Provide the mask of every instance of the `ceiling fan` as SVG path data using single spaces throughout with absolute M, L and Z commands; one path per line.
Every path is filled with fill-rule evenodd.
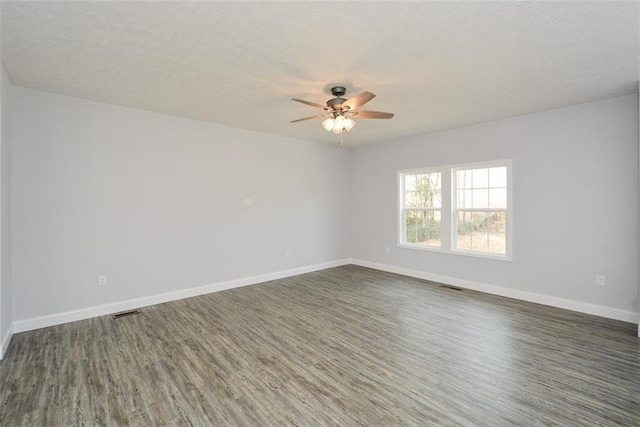
M 340 135 L 339 145 L 342 145 L 342 132 L 345 130 L 350 131 L 356 122 L 351 117 L 378 119 L 391 119 L 394 115 L 393 113 L 365 110 L 358 110 L 358 108 L 370 101 L 376 96 L 372 92 L 365 91 L 349 99 L 341 98 L 346 92 L 346 88 L 342 86 L 336 86 L 331 88 L 331 92 L 334 97 L 326 102 L 326 106 L 302 99 L 292 99 L 296 101 L 317 108 L 325 110 L 325 113 L 311 116 L 291 121 L 290 123 L 298 122 L 316 118 L 325 118 L 322 124 L 326 130 Z

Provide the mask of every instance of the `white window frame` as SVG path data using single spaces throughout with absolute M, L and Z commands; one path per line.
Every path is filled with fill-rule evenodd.
M 513 221 L 512 206 L 512 195 L 513 189 L 511 176 L 512 174 L 512 163 L 510 159 L 501 159 L 503 160 L 490 161 L 460 165 L 456 165 L 451 168 L 451 252 L 467 255 L 479 257 L 512 261 L 512 225 Z M 506 208 L 459 208 L 457 205 L 457 182 L 456 173 L 462 170 L 485 169 L 497 167 L 506 167 L 507 173 L 507 204 Z M 485 212 L 504 212 L 506 215 L 505 246 L 505 254 L 501 254 L 457 248 L 458 211 Z
M 513 185 L 512 181 L 513 167 L 511 158 L 489 161 L 441 166 L 436 166 L 417 169 L 399 170 L 397 174 L 398 203 L 397 208 L 397 246 L 400 248 L 429 251 L 481 258 L 486 258 L 494 260 L 511 262 L 513 258 Z M 506 250 L 506 254 L 498 254 L 460 249 L 456 249 L 457 235 L 457 183 L 455 174 L 457 170 L 498 167 L 507 166 Z M 405 230 L 404 199 L 405 195 L 403 178 L 405 175 L 435 173 L 441 173 L 441 189 L 442 201 L 440 210 L 441 214 L 441 247 L 429 246 L 405 242 L 406 235 Z M 505 209 L 496 209 L 500 211 L 505 211 Z M 479 209 L 486 212 L 488 209 Z M 470 209 L 460 209 L 465 211 Z
M 430 168 L 426 169 L 418 169 L 398 171 L 398 179 L 399 197 L 398 201 L 399 205 L 398 228 L 398 246 L 400 247 L 441 252 L 443 247 L 442 240 L 440 246 L 429 245 L 406 242 L 406 209 L 430 211 L 440 211 L 441 221 L 444 215 L 444 201 L 441 200 L 441 208 L 405 208 L 405 198 L 404 177 L 408 175 L 413 175 L 439 173 L 440 175 L 441 198 L 445 197 L 445 190 L 443 180 L 445 176 L 441 168 Z M 446 232 L 441 222 L 440 234 L 441 238 Z

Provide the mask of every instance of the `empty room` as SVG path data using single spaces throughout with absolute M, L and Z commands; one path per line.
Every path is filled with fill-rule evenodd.
M 0 426 L 281 426 L 640 426 L 639 145 L 639 1 L 95 1 L 1 1 L 0 166 Z

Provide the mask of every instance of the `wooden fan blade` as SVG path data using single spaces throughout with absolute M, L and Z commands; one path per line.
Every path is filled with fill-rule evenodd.
M 343 108 L 348 107 L 353 110 L 363 105 L 373 99 L 376 95 L 370 92 L 365 91 L 349 99 L 341 105 Z
M 327 115 L 325 114 L 318 114 L 320 115 L 316 115 L 303 118 L 295 120 L 290 121 L 290 123 L 293 123 L 307 120 L 317 118 L 323 117 L 327 117 Z
M 390 119 L 394 117 L 394 113 L 383 112 L 366 110 L 361 110 L 357 111 L 351 111 L 348 113 L 358 118 L 384 119 Z
M 326 106 L 309 101 L 308 101 L 301 99 L 291 99 L 294 101 L 298 102 L 314 107 L 322 109 L 326 109 Z

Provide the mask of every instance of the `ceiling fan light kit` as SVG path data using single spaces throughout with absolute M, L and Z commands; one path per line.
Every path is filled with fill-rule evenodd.
M 342 134 L 344 130 L 350 131 L 356 123 L 351 117 L 379 119 L 390 119 L 395 115 L 392 113 L 364 110 L 357 110 L 357 108 L 372 100 L 375 96 L 375 94 L 365 91 L 349 99 L 342 98 L 346 93 L 346 88 L 343 86 L 336 86 L 331 89 L 331 92 L 334 97 L 326 102 L 326 106 L 309 101 L 298 99 L 293 100 L 313 107 L 323 109 L 326 113 L 303 118 L 291 121 L 291 123 L 303 121 L 315 118 L 324 118 L 322 125 L 324 129 L 340 136 L 338 144 L 342 146 Z
M 353 126 L 355 125 L 355 121 L 350 118 L 343 115 L 340 115 L 334 118 L 330 117 L 326 119 L 322 122 L 323 127 L 328 131 L 338 134 L 342 132 L 343 130 L 350 131 Z

